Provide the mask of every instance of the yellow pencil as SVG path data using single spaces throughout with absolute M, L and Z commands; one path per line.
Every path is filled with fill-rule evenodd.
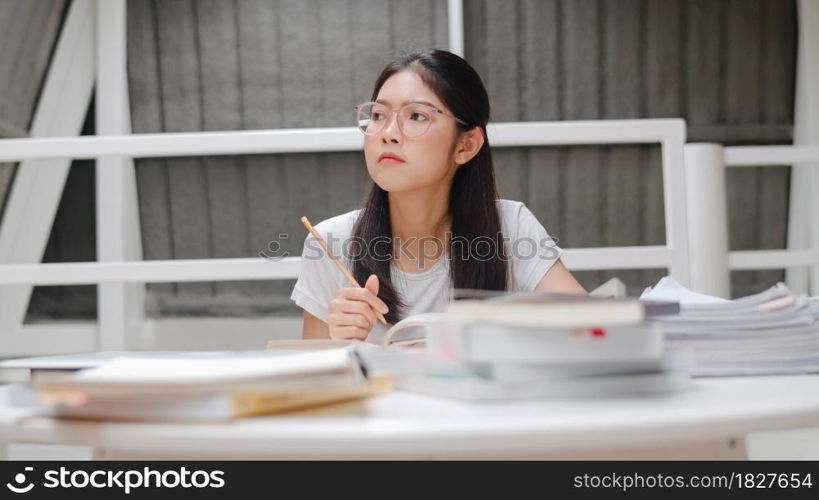
M 363 288 L 356 280 L 343 264 L 334 254 L 321 236 L 313 227 L 307 217 L 303 216 L 300 220 L 307 229 L 315 238 L 324 249 L 327 254 L 352 285 L 359 288 Z M 373 310 L 382 324 L 386 325 L 387 323 L 382 313 L 377 310 Z

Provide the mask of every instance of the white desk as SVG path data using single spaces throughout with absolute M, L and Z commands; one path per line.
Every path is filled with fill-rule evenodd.
M 485 404 L 435 398 L 397 391 L 358 402 L 282 416 L 251 418 L 223 424 L 101 423 L 32 418 L 18 420 L 7 406 L 0 407 L 0 441 L 93 446 L 96 458 L 129 459 L 386 459 L 553 458 L 745 458 L 743 436 L 748 432 L 813 426 L 819 423 L 819 375 L 708 379 L 695 379 L 691 390 L 653 397 L 629 397 L 594 400 L 559 400 Z

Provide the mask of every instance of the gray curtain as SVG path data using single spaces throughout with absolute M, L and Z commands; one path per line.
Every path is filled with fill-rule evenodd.
M 447 44 L 446 2 L 436 1 L 287 1 L 129 1 L 129 78 L 134 132 L 165 132 L 333 126 L 352 126 L 354 104 L 368 99 L 375 74 L 397 52 Z M 305 232 L 298 219 L 305 214 L 315 222 L 356 207 L 367 181 L 359 153 L 340 153 L 139 160 L 137 166 L 145 257 L 159 258 L 247 257 L 259 255 L 274 239 L 293 255 L 299 255 Z M 149 285 L 149 314 L 244 314 L 299 313 L 288 297 L 293 281 Z
M 728 144 L 791 144 L 793 118 L 796 40 L 795 2 L 776 0 L 518 0 L 514 1 L 474 0 L 465 2 L 466 56 L 485 78 L 497 121 L 609 119 L 683 117 L 688 123 L 688 141 L 713 141 Z M 500 151 L 496 156 L 502 195 L 526 201 L 551 232 L 567 247 L 649 244 L 662 244 L 665 240 L 661 166 L 658 147 L 533 148 Z M 730 244 L 732 249 L 781 248 L 785 247 L 789 168 L 772 167 L 728 169 Z M 666 271 L 579 272 L 582 283 L 593 288 L 613 275 L 625 279 L 632 295 L 657 281 Z M 734 295 L 745 295 L 785 279 L 781 271 L 735 273 L 732 280 Z
M 62 0 L 1 0 L 0 5 L 0 138 L 24 137 L 28 135 L 34 116 L 36 106 L 69 2 Z M 61 201 L 60 209 L 43 258 L 46 262 L 94 259 L 93 216 L 93 178 L 88 175 L 88 165 L 93 166 L 93 162 L 75 162 L 68 179 L 66 192 Z M 88 316 L 94 313 L 95 287 L 35 287 L 31 302 L 29 319 L 59 316 Z M 0 216 L 3 211 L 14 176 L 16 163 L 0 163 Z
M 796 45 L 796 3 L 791 0 L 527 0 L 468 0 L 464 2 L 467 58 L 480 71 L 491 94 L 494 121 L 685 117 L 691 141 L 718 141 L 730 144 L 791 143 Z M 309 0 L 301 1 L 130 0 L 128 6 L 130 94 L 134 132 L 166 132 L 350 125 L 353 104 L 367 99 L 378 70 L 398 52 L 447 46 L 446 1 Z M 291 254 L 299 254 L 305 233 L 298 219 L 305 214 L 315 221 L 355 208 L 364 192 L 366 173 L 359 153 L 335 153 L 137 160 L 144 251 L 147 259 L 256 256 L 275 239 Z M 565 247 L 664 243 L 660 158 L 657 146 L 495 149 L 501 196 L 525 201 Z M 159 284 L 149 286 L 150 315 L 236 315 L 299 314 L 288 298 L 292 281 L 236 283 Z M 731 248 L 781 248 L 785 241 L 788 169 L 772 167 L 729 171 Z M 665 271 L 579 272 L 582 283 L 591 288 L 611 276 L 625 278 L 631 293 L 638 293 Z M 776 282 L 781 272 L 738 273 L 734 278 L 735 293 L 742 295 Z
M 64 0 L 1 0 L 0 8 L 0 138 L 18 137 L 27 135 L 33 115 L 36 101 L 45 76 L 51 53 L 54 47 L 65 5 Z M 6 196 L 14 174 L 15 163 L 0 163 L 0 215 L 5 204 Z

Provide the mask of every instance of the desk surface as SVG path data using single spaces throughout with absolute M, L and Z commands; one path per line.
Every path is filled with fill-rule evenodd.
M 656 446 L 674 447 L 693 442 L 723 439 L 756 431 L 812 426 L 819 423 L 819 375 L 785 376 L 696 379 L 688 390 L 664 395 L 594 399 L 568 399 L 495 403 L 475 403 L 430 397 L 399 391 L 373 397 L 368 400 L 286 415 L 242 419 L 231 423 L 199 424 L 82 422 L 37 418 L 21 418 L 6 406 L 0 406 L 0 441 L 85 445 L 111 451 L 112 455 L 164 458 L 185 457 L 254 459 L 296 459 L 526 457 L 548 454 L 554 455 Z

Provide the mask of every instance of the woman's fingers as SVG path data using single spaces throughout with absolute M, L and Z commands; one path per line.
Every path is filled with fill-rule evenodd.
M 377 277 L 373 275 L 367 280 L 367 288 L 352 287 L 339 289 L 335 298 L 329 304 L 329 313 L 328 324 L 331 338 L 354 339 L 365 340 L 377 320 L 376 311 L 386 313 L 388 309 L 385 303 L 377 297 L 378 285 Z
M 378 297 L 379 285 L 379 281 L 377 275 L 371 274 L 368 278 L 366 282 L 363 287 L 371 292 L 374 296 Z
M 349 287 L 351 288 L 343 288 L 339 289 L 338 296 L 348 300 L 357 300 L 365 302 L 371 305 L 375 310 L 384 314 L 388 312 L 388 308 L 384 302 L 367 289 L 363 288 Z
M 356 313 L 345 313 L 337 312 L 331 314 L 328 323 L 339 327 L 352 326 L 364 329 L 368 332 L 372 328 L 372 324 L 367 318 L 360 314 Z
M 366 340 L 368 333 L 367 331 L 363 329 L 358 327 L 349 326 L 341 329 L 341 332 L 344 338 L 349 339 Z
M 350 314 L 358 314 L 364 316 L 368 323 L 368 328 L 371 328 L 377 320 L 374 312 L 371 306 L 367 303 L 360 301 L 347 300 L 339 302 L 338 307 L 339 312 Z
M 352 339 L 365 340 L 368 334 L 368 333 L 364 328 L 353 326 L 339 326 L 337 327 L 330 328 L 330 334 L 331 338 L 346 339 Z

